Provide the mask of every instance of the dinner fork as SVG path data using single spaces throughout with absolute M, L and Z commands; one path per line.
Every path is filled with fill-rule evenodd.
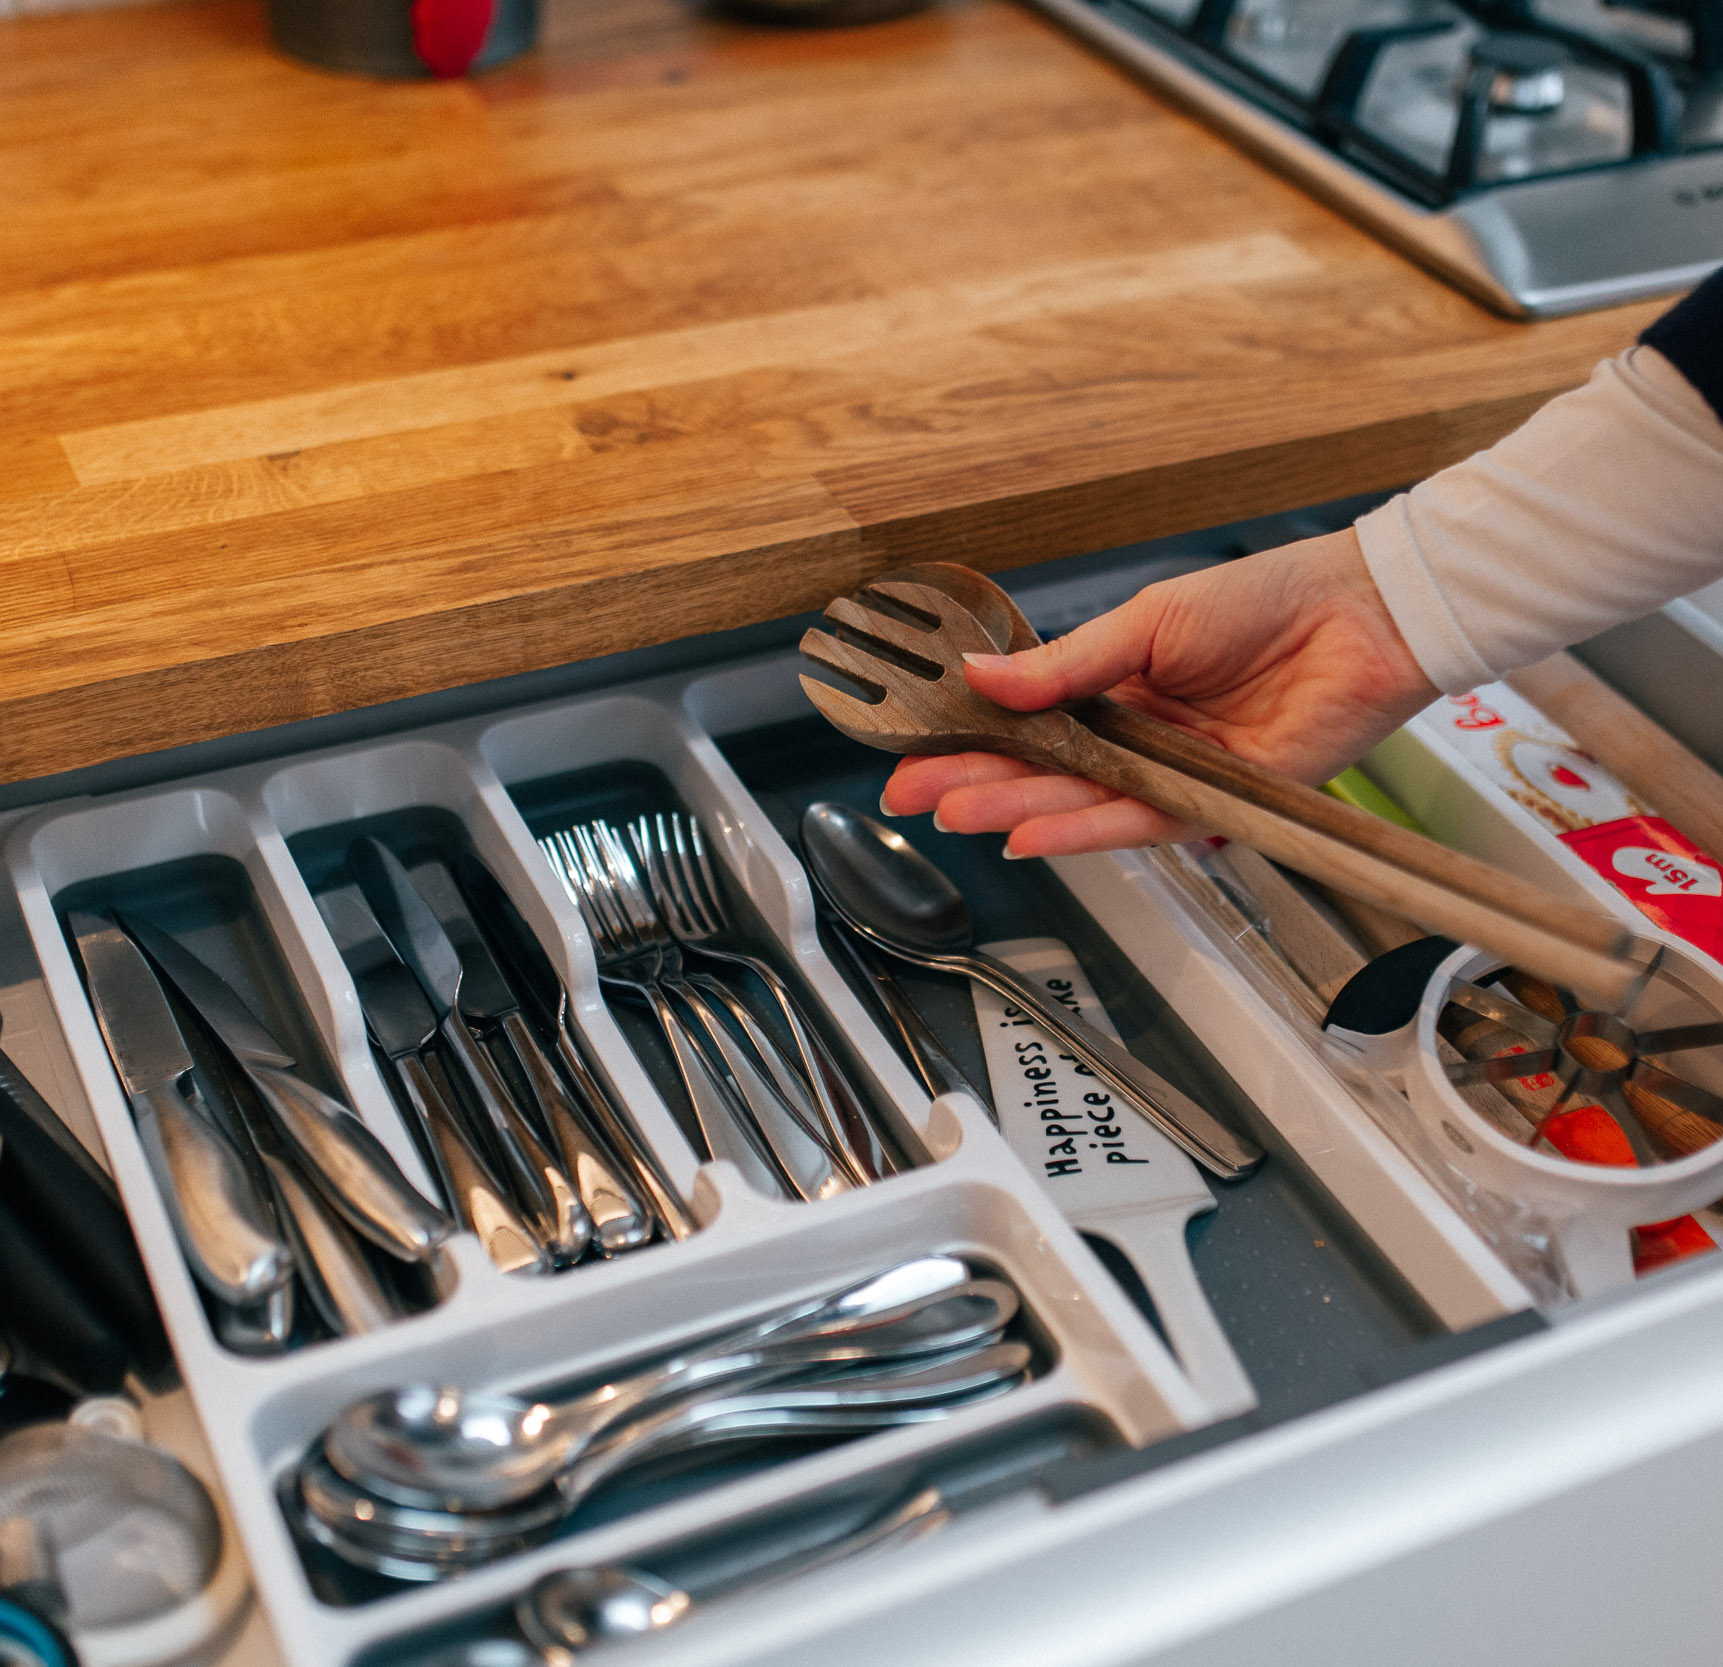
M 732 1162 L 752 1187 L 770 1197 L 785 1197 L 786 1189 L 762 1136 L 754 1130 L 682 1020 L 666 991 L 662 948 L 645 935 L 639 910 L 630 911 L 592 828 L 578 827 L 545 836 L 538 844 L 587 925 L 602 979 L 635 990 L 646 1001 L 666 1040 L 710 1158 Z
M 685 975 L 681 945 L 662 920 L 619 831 L 606 822 L 591 824 L 608 873 L 645 936 L 659 950 L 666 983 L 689 1006 L 718 1056 L 745 1109 L 750 1126 L 758 1131 L 792 1190 L 803 1199 L 830 1197 L 855 1185 L 842 1153 L 829 1142 L 815 1115 L 800 1113 L 795 1102 L 757 1068 L 748 1047 L 739 1042 L 705 998 L 711 992 L 735 1017 L 748 1043 L 764 1063 L 779 1059 L 778 1050 L 746 1008 L 725 985 L 704 975 Z
M 807 1107 L 803 1081 L 818 1103 L 813 1110 L 826 1132 L 827 1143 L 842 1157 L 857 1183 L 867 1184 L 891 1172 L 892 1167 L 854 1091 L 800 1009 L 784 979 L 769 962 L 747 950 L 729 915 L 697 819 L 674 812 L 640 817 L 629 826 L 629 834 L 660 917 L 682 945 L 716 961 L 740 966 L 754 974 L 767 988 L 789 1028 L 802 1064 L 800 1072 L 779 1072 L 776 1047 L 762 1054 L 782 1090 L 793 1086 Z M 731 1009 L 753 1026 L 752 1016 L 732 998 Z

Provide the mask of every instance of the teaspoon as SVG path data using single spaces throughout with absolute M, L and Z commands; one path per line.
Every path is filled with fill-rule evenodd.
M 332 1470 L 320 1451 L 309 1454 L 296 1475 L 303 1523 L 314 1538 L 354 1564 L 405 1579 L 433 1580 L 529 1545 L 574 1511 L 586 1496 L 628 1469 L 721 1442 L 775 1437 L 848 1436 L 942 1418 L 964 1406 L 1008 1392 L 1026 1375 L 1032 1357 L 1025 1345 L 1009 1343 L 915 1370 L 723 1397 L 670 1408 L 622 1431 L 559 1479 L 559 1485 L 510 1508 L 485 1512 L 456 1512 L 409 1506 L 375 1497 Z
M 972 1281 L 919 1307 L 891 1325 L 857 1333 L 857 1328 L 687 1356 L 598 1388 L 560 1407 L 477 1390 L 423 1386 L 356 1406 L 325 1438 L 324 1453 L 348 1478 L 400 1503 L 463 1511 L 498 1509 L 534 1494 L 623 1421 L 694 1394 L 753 1388 L 815 1367 L 861 1364 L 876 1369 L 996 1343 L 1018 1307 L 1015 1292 L 999 1281 Z
M 953 1514 L 937 1487 L 926 1487 L 886 1513 L 825 1544 L 800 1551 L 740 1580 L 694 1595 L 639 1567 L 623 1564 L 558 1570 L 543 1577 L 516 1602 L 515 1619 L 528 1640 L 553 1661 L 553 1651 L 575 1651 L 661 1629 L 683 1620 L 698 1605 L 755 1593 L 836 1563 L 913 1541 L 941 1529 Z

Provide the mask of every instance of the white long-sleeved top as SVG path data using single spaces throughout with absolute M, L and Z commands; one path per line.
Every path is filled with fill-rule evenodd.
M 1506 438 L 1361 517 L 1356 528 L 1370 572 L 1408 646 L 1432 683 L 1457 694 L 1646 612 L 1723 576 L 1723 424 L 1703 395 L 1655 348 L 1641 344 L 1600 365 L 1585 386 L 1552 401 Z

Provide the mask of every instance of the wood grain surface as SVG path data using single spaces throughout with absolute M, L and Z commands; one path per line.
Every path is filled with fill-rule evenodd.
M 1501 321 L 1411 266 L 1010 0 L 955 0 L 894 25 L 807 34 L 729 25 L 676 0 L 548 0 L 542 49 L 471 83 L 382 84 L 310 71 L 271 53 L 256 0 L 208 0 L 0 22 L 0 780 L 16 779 L 811 608 L 884 568 L 945 557 L 995 569 L 1412 480 L 1486 443 L 1632 338 L 1655 304 L 1530 325 Z

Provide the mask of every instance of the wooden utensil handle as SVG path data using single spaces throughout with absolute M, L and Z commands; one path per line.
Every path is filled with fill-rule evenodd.
M 1251 845 L 1275 860 L 1393 912 L 1412 918 L 1576 991 L 1588 1003 L 1613 1011 L 1641 970 L 1629 958 L 1634 938 L 1613 920 L 1574 907 L 1473 860 L 1418 839 L 1447 862 L 1401 866 L 1380 855 L 1379 840 L 1390 834 L 1418 838 L 1360 812 L 1367 827 L 1346 842 L 1327 832 L 1184 769 L 1128 750 L 1075 724 L 1060 755 L 1044 761 Z M 1502 905 L 1501 893 L 1512 886 L 1517 893 L 1512 911 Z M 1352 808 L 1328 800 L 1334 812 L 1350 812 Z
M 1670 822 L 1715 859 L 1723 860 L 1723 778 L 1655 721 L 1569 653 L 1563 652 L 1508 676 L 1506 682 L 1570 734 L 1579 746 L 1619 779 L 1647 807 Z
M 1290 821 L 1323 838 L 1355 848 L 1377 861 L 1450 892 L 1462 893 L 1486 907 L 1555 937 L 1560 937 L 1614 958 L 1629 937 L 1618 924 L 1597 912 L 1568 903 L 1480 861 L 1233 754 L 1162 721 L 1108 700 L 1092 702 L 1073 714 L 1103 740 L 1153 762 L 1175 769 L 1203 786 L 1221 789 L 1235 800 Z M 1190 817 L 1225 833 L 1212 816 Z M 1431 915 L 1413 916 L 1430 926 L 1443 924 Z M 1368 900 L 1393 909 L 1398 906 L 1371 895 Z

